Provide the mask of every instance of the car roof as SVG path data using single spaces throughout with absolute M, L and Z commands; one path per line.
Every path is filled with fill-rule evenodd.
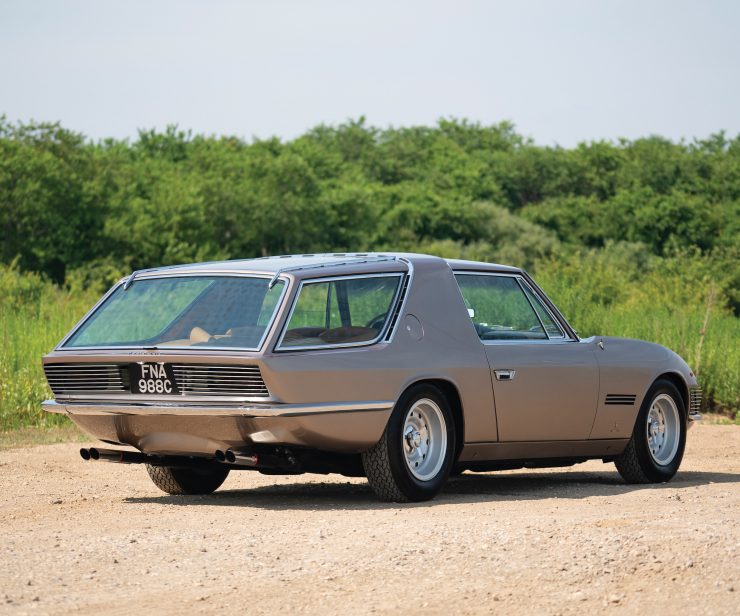
M 135 277 L 155 277 L 159 275 L 226 273 L 252 273 L 274 275 L 285 273 L 300 277 L 310 277 L 351 273 L 361 273 L 381 269 L 391 271 L 407 271 L 409 262 L 412 265 L 422 261 L 436 260 L 443 261 L 440 257 L 414 253 L 390 252 L 370 252 L 366 253 L 331 253 L 288 255 L 247 259 L 240 259 L 177 265 L 154 268 L 134 272 Z M 497 264 L 454 259 L 445 259 L 454 271 L 475 270 L 482 271 L 521 272 L 519 268 Z

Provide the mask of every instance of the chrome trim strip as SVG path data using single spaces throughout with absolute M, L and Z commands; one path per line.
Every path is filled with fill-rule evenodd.
M 389 255 L 366 255 L 364 258 L 354 257 L 350 259 L 346 259 L 322 263 L 306 265 L 298 265 L 279 268 L 270 281 L 269 288 L 273 286 L 280 275 L 285 272 L 291 272 L 312 269 L 318 269 L 337 266 L 348 265 L 352 265 L 392 261 L 396 261 L 397 257 Z
M 284 287 L 257 347 L 253 348 L 248 347 L 216 346 L 201 347 L 156 345 L 151 347 L 129 345 L 121 346 L 95 346 L 63 347 L 66 343 L 88 319 L 92 317 L 106 299 L 123 283 L 128 279 L 123 279 L 114 285 L 72 329 L 58 344 L 54 350 L 70 351 L 74 352 L 88 350 L 98 351 L 117 350 L 135 350 L 154 349 L 160 351 L 179 350 L 190 351 L 209 351 L 213 350 L 230 351 L 239 351 L 260 352 L 271 330 L 278 312 L 286 296 L 290 280 L 286 277 L 282 277 Z M 145 277 L 148 280 L 165 278 L 220 277 L 257 278 L 272 279 L 271 274 L 232 272 L 234 273 L 202 272 L 194 273 L 165 274 Z M 149 270 L 140 270 L 134 273 L 138 274 Z
M 157 404 L 198 404 L 202 403 L 209 404 L 221 404 L 232 403 L 239 405 L 246 403 L 269 403 L 275 400 L 271 395 L 254 395 L 242 393 L 236 394 L 228 392 L 218 395 L 194 392 L 186 395 L 161 395 L 133 394 L 125 390 L 109 390 L 87 391 L 80 393 L 76 391 L 60 394 L 55 394 L 55 399 L 62 404 L 73 404 L 79 402 L 85 403 L 101 401 L 101 396 L 105 395 L 105 400 L 115 404 L 120 403 L 125 404 L 129 403 L 146 405 Z
M 403 272 L 381 272 L 370 274 L 338 275 L 322 278 L 301 280 L 293 299 L 291 307 L 278 340 L 274 347 L 274 352 L 284 353 L 360 347 L 370 346 L 379 342 L 385 335 L 390 324 L 389 318 L 376 337 L 369 341 L 349 343 L 340 343 L 320 345 L 287 347 L 281 347 L 289 325 L 304 285 L 314 284 L 332 281 L 381 277 L 394 277 L 398 278 L 397 286 L 386 317 L 392 313 L 398 299 L 404 274 Z
M 543 301 L 542 303 L 549 309 L 550 313 L 554 316 L 565 332 L 568 339 L 578 342 L 582 340 L 555 304 L 527 272 L 523 271 L 520 274 L 535 293 Z
M 515 277 L 517 284 L 530 307 L 535 315 L 536 318 L 541 327 L 542 331 L 545 335 L 547 340 L 550 340 L 551 338 L 544 325 L 544 323 L 540 317 L 531 300 L 527 294 L 522 283 L 523 283 L 523 279 L 520 277 Z
M 556 317 L 530 284 L 527 281 L 524 277 L 520 276 L 519 281 L 520 285 L 525 286 L 539 303 L 540 305 L 550 317 L 560 332 L 560 336 L 553 337 L 547 332 L 547 328 L 543 326 L 549 339 L 553 340 L 568 339 L 568 336 Z M 531 300 L 527 297 L 531 304 Z M 537 315 L 539 319 L 539 314 L 537 314 Z M 525 296 L 527 295 L 525 291 Z M 535 311 L 537 313 L 536 308 Z
M 385 341 L 389 343 L 393 342 L 397 332 L 400 328 L 400 324 L 410 296 L 413 282 L 414 282 L 414 267 L 412 262 L 408 259 L 401 257 L 398 260 L 406 264 L 408 280 L 406 284 L 406 291 L 399 309 L 398 310 L 398 315 L 394 323 L 388 324 L 393 326 L 393 330 L 386 333 Z M 403 289 L 403 281 L 402 279 L 399 289 L 399 294 Z
M 343 412 L 386 411 L 390 412 L 394 405 L 393 401 L 338 402 L 305 404 L 258 404 L 234 406 L 198 405 L 136 404 L 116 404 L 95 402 L 85 403 L 64 403 L 46 399 L 41 405 L 43 410 L 47 412 L 78 415 L 157 415 L 194 416 L 249 417 L 285 417 Z

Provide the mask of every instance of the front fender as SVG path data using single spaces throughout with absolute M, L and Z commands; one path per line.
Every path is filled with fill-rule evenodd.
M 596 353 L 600 376 L 600 390 L 595 420 L 589 438 L 594 439 L 619 438 L 630 438 L 638 412 L 649 389 L 657 378 L 665 375 L 676 383 L 684 396 L 688 407 L 690 390 L 698 386 L 696 377 L 691 369 L 679 355 L 662 345 L 639 340 L 609 337 L 600 337 L 600 350 Z

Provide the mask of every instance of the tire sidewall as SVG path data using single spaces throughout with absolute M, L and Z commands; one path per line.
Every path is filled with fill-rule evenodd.
M 455 437 L 455 426 L 450 405 L 443 393 L 436 386 L 425 384 L 420 384 L 409 389 L 403 394 L 395 406 L 387 427 L 387 451 L 391 472 L 399 488 L 410 500 L 415 501 L 427 500 L 435 496 L 443 486 L 449 475 L 454 461 Z M 403 430 L 405 417 L 412 405 L 422 398 L 429 398 L 438 405 L 444 417 L 447 434 L 447 448 L 442 466 L 436 476 L 430 480 L 422 481 L 413 476 L 407 465 L 403 448 Z
M 182 467 L 172 467 L 170 470 L 174 479 L 181 487 L 186 494 L 200 495 L 212 493 L 222 485 L 229 473 L 229 467 L 221 468 L 216 467 L 205 469 Z
M 645 397 L 639 413 L 633 434 L 635 445 L 635 450 L 641 468 L 649 480 L 655 482 L 664 482 L 670 480 L 676 473 L 682 461 L 686 442 L 687 428 L 687 414 L 683 398 L 674 384 L 664 380 L 658 380 L 652 386 Z M 649 449 L 646 427 L 648 413 L 656 397 L 662 394 L 670 396 L 678 409 L 680 431 L 678 448 L 674 457 L 670 464 L 664 466 L 657 464 L 653 458 Z

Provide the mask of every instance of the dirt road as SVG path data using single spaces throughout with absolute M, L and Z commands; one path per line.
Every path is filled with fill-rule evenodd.
M 275 614 L 454 613 L 558 614 L 610 612 L 616 614 L 740 614 L 740 428 L 732 426 L 699 426 L 691 431 L 683 468 L 672 484 L 630 487 L 621 482 L 612 465 L 592 462 L 563 470 L 467 474 L 451 481 L 441 496 L 427 504 L 400 506 L 377 503 L 365 482 L 333 476 L 268 477 L 252 472 L 232 473 L 220 491 L 211 497 L 171 497 L 158 492 L 141 467 L 81 461 L 77 445 L 54 445 L 0 452 L 0 613 L 215 613 Z

